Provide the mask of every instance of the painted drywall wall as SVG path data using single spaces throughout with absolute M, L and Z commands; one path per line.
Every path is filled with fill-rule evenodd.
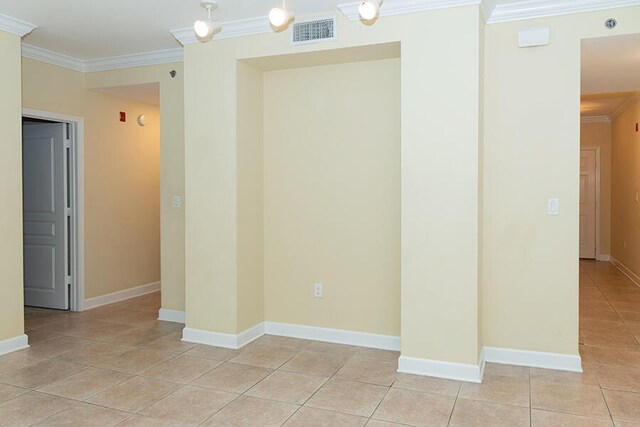
M 636 123 L 640 121 L 640 104 L 637 103 L 617 117 L 612 123 L 611 162 L 612 177 L 611 182 L 611 231 L 612 239 L 611 243 L 612 255 L 615 259 L 640 277 L 640 135 L 636 130 Z
M 266 320 L 395 336 L 400 336 L 400 59 L 383 60 L 264 72 L 264 200 L 265 310 Z M 315 299 L 313 293 L 314 282 L 324 284 L 324 298 Z
M 160 196 L 161 260 L 161 304 L 163 309 L 184 310 L 184 274 L 184 247 L 185 243 L 184 230 L 185 210 L 187 201 L 184 197 L 184 102 L 183 87 L 184 76 L 182 62 L 89 73 L 85 75 L 86 88 L 90 89 L 105 88 L 158 82 L 160 87 Z M 172 202 L 174 196 L 181 197 L 181 208 L 174 208 Z M 173 78 L 169 72 L 173 70 L 177 72 Z
M 23 59 L 23 107 L 33 109 L 83 117 L 85 121 L 84 151 L 85 155 L 85 298 L 91 298 L 142 285 L 158 282 L 160 278 L 160 209 L 159 205 L 160 179 L 159 173 L 160 117 L 157 106 L 115 97 L 85 89 L 85 77 L 82 73 L 28 59 Z M 135 121 L 139 114 L 147 115 L 147 126 L 141 127 Z M 119 122 L 119 111 L 124 111 L 129 115 L 126 123 Z
M 0 269 L 3 273 L 0 283 L 0 341 L 24 334 L 23 300 L 22 201 L 22 157 L 21 100 L 20 86 L 21 78 L 21 38 L 15 35 L 0 31 L 0 57 L 2 57 L 2 79 L 0 79 L 0 128 L 3 132 L 0 144 L 0 192 L 2 203 L 0 226 Z
M 237 194 L 237 222 L 238 226 L 237 241 L 237 330 L 245 330 L 263 321 L 265 308 L 264 299 L 264 249 L 263 200 L 263 72 L 241 61 L 237 65 Z
M 483 336 L 485 345 L 492 346 L 578 355 L 578 214 L 580 123 L 580 44 L 582 38 L 610 36 L 640 32 L 640 8 L 633 7 L 549 18 L 488 25 L 485 30 L 485 77 L 484 224 Z M 542 47 L 520 49 L 517 42 L 519 29 L 536 26 L 550 27 L 550 45 Z M 561 213 L 558 217 L 547 216 L 547 198 L 560 198 Z M 620 23 L 614 31 L 605 29 L 604 22 L 613 16 Z
M 479 97 L 480 17 L 477 5 L 381 19 L 372 27 L 338 17 L 340 37 L 334 42 L 292 47 L 286 33 L 273 33 L 185 46 L 185 191 L 189 206 L 186 212 L 186 327 L 224 333 L 238 334 L 237 249 L 238 219 L 237 155 L 238 127 L 237 60 L 316 51 L 330 59 L 337 49 L 399 42 L 402 46 L 401 71 L 401 303 L 402 353 L 407 356 L 472 364 L 478 363 L 478 221 Z
M 598 122 L 594 123 L 581 123 L 580 130 L 580 148 L 595 147 L 600 147 L 600 247 L 597 256 L 605 256 L 611 254 L 611 155 L 611 122 Z

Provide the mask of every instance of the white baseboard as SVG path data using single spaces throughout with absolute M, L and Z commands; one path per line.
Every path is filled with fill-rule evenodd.
M 466 364 L 442 361 L 402 356 L 398 360 L 398 372 L 403 373 L 425 376 L 476 383 L 481 383 L 483 377 L 485 362 L 482 350 L 479 357 L 479 361 L 477 365 L 471 364 Z
M 572 355 L 553 353 L 520 350 L 491 347 L 484 347 L 484 353 L 485 361 L 492 363 L 512 365 L 541 368 L 577 372 L 582 372 L 581 356 L 577 355 Z
M 160 291 L 160 282 L 147 284 L 100 296 L 88 299 L 85 300 L 83 311 L 118 302 L 155 292 Z
M 184 328 L 182 341 L 232 349 L 238 349 L 263 335 L 264 335 L 264 323 L 261 323 L 236 335 L 232 334 L 222 333 L 190 328 Z
M 29 347 L 28 342 L 28 336 L 25 334 L 12 338 L 0 341 L 0 356 L 13 352 L 20 350 L 25 349 Z
M 615 258 L 611 256 L 610 262 L 616 267 L 631 280 L 637 285 L 640 286 L 640 276 L 639 276 L 619 261 Z
M 596 258 L 597 261 L 610 262 L 611 260 L 611 256 L 606 254 L 599 254 L 601 255 L 597 255 Z
M 159 311 L 158 320 L 171 322 L 180 323 L 185 324 L 185 312 L 186 311 L 182 310 L 162 309 L 162 307 Z
M 400 351 L 400 337 L 375 334 L 353 331 L 292 324 L 266 321 L 265 324 L 265 334 L 320 341 L 380 349 Z

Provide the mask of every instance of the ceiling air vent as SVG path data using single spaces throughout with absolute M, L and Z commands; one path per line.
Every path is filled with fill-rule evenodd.
M 291 44 L 293 45 L 314 43 L 324 41 L 336 39 L 336 17 L 330 17 L 298 22 L 293 24 L 291 32 Z

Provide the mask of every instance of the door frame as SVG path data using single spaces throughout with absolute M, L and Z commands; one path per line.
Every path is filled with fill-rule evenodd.
M 70 292 L 70 311 L 83 311 L 85 304 L 85 252 L 84 229 L 84 118 L 80 117 L 32 109 L 22 108 L 22 117 L 39 119 L 69 124 L 71 129 L 71 161 L 69 167 L 71 172 L 70 195 L 72 216 L 71 226 L 73 251 L 71 251 L 72 277 Z
M 601 183 L 601 158 L 600 160 L 601 151 L 600 147 L 594 146 L 581 146 L 580 151 L 595 151 L 596 167 L 596 215 L 595 238 L 596 236 L 595 249 L 595 260 L 600 261 L 609 261 L 609 259 L 605 259 L 600 252 L 601 245 L 600 242 L 601 225 L 600 227 L 601 219 L 601 205 L 600 201 Z

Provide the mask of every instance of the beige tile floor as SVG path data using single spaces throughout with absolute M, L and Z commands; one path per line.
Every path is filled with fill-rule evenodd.
M 609 264 L 583 261 L 580 272 L 580 339 L 584 365 L 584 374 L 488 364 L 483 384 L 471 384 L 395 373 L 399 353 L 271 336 L 265 336 L 239 351 L 182 343 L 179 336 L 182 325 L 156 321 L 160 295 L 154 294 L 82 313 L 72 313 L 26 308 L 26 325 L 32 348 L 0 357 L 0 426 L 171 426 L 194 425 L 217 426 L 448 426 L 640 426 L 640 289 Z

